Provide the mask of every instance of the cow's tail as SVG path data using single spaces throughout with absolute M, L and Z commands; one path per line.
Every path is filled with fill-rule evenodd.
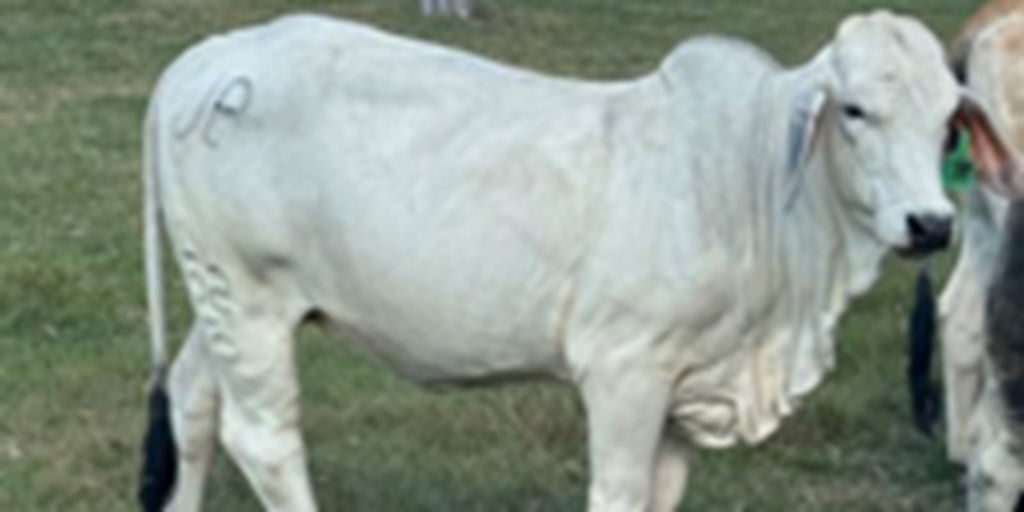
M 160 142 L 157 100 L 155 94 L 144 125 L 143 172 L 144 194 L 144 242 L 146 290 L 151 337 L 152 371 L 148 394 L 148 424 L 143 446 L 143 462 L 138 492 L 138 498 L 144 512 L 160 512 L 169 500 L 177 479 L 177 450 L 171 423 L 171 405 L 167 390 L 168 358 L 166 335 L 163 270 L 162 263 L 162 224 L 159 188 Z
M 929 265 L 927 261 L 921 265 L 916 279 L 914 303 L 910 314 L 908 333 L 909 337 L 907 374 L 914 424 L 924 434 L 930 437 L 939 412 L 939 403 L 935 385 L 931 378 L 931 369 L 934 350 L 934 340 L 936 333 L 936 305 Z

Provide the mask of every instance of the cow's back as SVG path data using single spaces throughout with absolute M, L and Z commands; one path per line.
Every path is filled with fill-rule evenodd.
M 150 109 L 157 118 L 161 181 L 166 214 L 179 250 L 194 246 L 245 266 L 249 274 L 288 280 L 281 288 L 297 294 L 379 354 L 419 379 L 558 371 L 563 303 L 593 227 L 590 219 L 606 173 L 603 126 L 605 100 L 623 90 L 623 84 L 589 84 L 508 67 L 452 49 L 411 41 L 355 24 L 312 17 L 295 17 L 211 39 L 183 55 L 166 73 Z

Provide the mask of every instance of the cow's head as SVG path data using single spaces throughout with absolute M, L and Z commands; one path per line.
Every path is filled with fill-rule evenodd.
M 829 175 L 830 186 L 845 212 L 852 212 L 850 220 L 882 243 L 904 254 L 922 254 L 946 247 L 951 239 L 954 208 L 942 190 L 940 166 L 946 141 L 955 126 L 966 127 L 976 136 L 990 173 L 982 173 L 983 180 L 997 180 L 1014 167 L 1002 139 L 989 120 L 984 108 L 962 91 L 948 67 L 941 44 L 924 25 L 915 20 L 883 12 L 850 18 L 841 24 L 833 44 L 820 54 L 811 67 L 797 100 L 803 144 L 793 145 L 799 154 L 795 161 L 818 158 Z

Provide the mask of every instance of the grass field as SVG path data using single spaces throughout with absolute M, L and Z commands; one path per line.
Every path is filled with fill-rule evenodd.
M 486 20 L 469 24 L 420 18 L 411 0 L 0 0 L 0 512 L 116 512 L 132 510 L 148 359 L 140 249 L 139 127 L 148 92 L 161 70 L 179 51 L 209 33 L 294 10 L 328 12 L 372 22 L 404 33 L 471 49 L 508 61 L 553 72 L 594 77 L 625 77 L 648 71 L 680 38 L 714 30 L 752 38 L 789 63 L 800 62 L 828 39 L 843 14 L 880 5 L 920 15 L 946 39 L 978 3 L 965 0 L 756 0 L 493 0 L 485 2 Z M 418 391 L 312 331 L 303 334 L 300 350 L 304 395 L 304 423 L 321 510 L 354 512 L 571 511 L 584 509 L 586 471 L 579 408 L 567 390 L 550 387 L 524 386 L 441 395 Z M 958 474 L 944 463 L 941 445 L 921 439 L 910 429 L 903 377 L 903 326 L 909 298 L 911 264 L 890 261 L 886 279 L 855 306 L 842 325 L 838 370 L 768 445 L 701 455 L 684 511 L 833 512 L 959 511 Z M 245 511 L 258 509 L 243 481 L 222 457 L 209 493 L 209 511 Z M 177 337 L 190 320 L 178 286 L 172 318 Z

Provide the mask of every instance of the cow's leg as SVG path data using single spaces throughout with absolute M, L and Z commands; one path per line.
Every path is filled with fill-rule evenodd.
M 984 366 L 982 354 L 983 346 L 983 323 L 981 307 L 971 307 L 952 314 L 944 323 L 942 331 L 943 361 L 943 375 L 946 398 L 945 402 L 947 450 L 947 457 L 953 462 L 966 463 L 968 456 L 969 420 L 981 397 L 983 384 Z
M 173 512 L 194 512 L 200 510 L 204 483 L 210 462 L 217 428 L 218 404 L 216 384 L 210 369 L 200 325 L 195 324 L 171 370 L 170 377 L 170 393 L 173 410 L 173 425 L 178 452 L 178 477 L 173 496 L 166 510 Z
M 971 428 L 970 460 L 968 470 L 968 499 L 970 512 L 1013 512 L 1022 492 L 1024 492 L 1024 466 L 1018 456 L 1019 450 L 1014 450 L 1012 436 L 1005 422 L 998 394 L 994 389 L 986 388 L 985 393 L 972 419 Z
M 588 512 L 648 512 L 653 503 L 654 470 L 666 419 L 670 382 L 661 376 L 661 368 L 651 360 L 650 354 L 627 354 L 612 349 L 609 354 L 588 364 L 580 385 L 585 406 L 587 410 L 591 479 L 588 497 Z
M 210 267 L 209 299 L 204 302 L 205 335 L 209 337 L 208 351 L 220 392 L 220 439 L 229 454 L 249 481 L 267 511 L 306 512 L 316 510 L 309 479 L 299 421 L 299 391 L 293 360 L 293 331 L 307 311 L 300 306 L 290 302 L 286 291 L 274 289 L 244 275 L 229 276 Z
M 683 442 L 667 432 L 662 435 L 657 454 L 654 483 L 652 512 L 675 512 L 679 505 L 685 492 L 689 469 L 687 448 Z
M 976 407 L 982 384 L 982 377 L 980 368 L 960 367 L 944 363 L 944 376 L 946 393 L 947 443 L 947 456 L 951 461 L 959 463 L 966 463 L 968 456 L 968 419 Z
M 472 0 L 453 0 L 454 4 L 455 4 L 454 9 L 456 15 L 464 19 L 468 19 L 472 17 L 473 8 L 472 5 Z
M 277 318 L 246 318 L 244 327 L 238 330 L 240 350 L 234 354 L 226 354 L 222 383 L 224 394 L 221 439 L 227 450 L 249 480 L 267 511 L 303 512 L 316 510 L 309 479 L 305 452 L 299 425 L 299 391 L 294 369 L 291 326 L 282 324 Z

